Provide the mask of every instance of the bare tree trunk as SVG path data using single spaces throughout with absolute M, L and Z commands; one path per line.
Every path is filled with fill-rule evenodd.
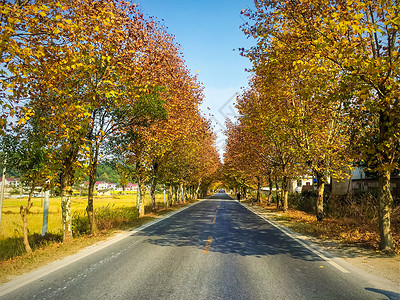
M 257 197 L 257 203 L 258 201 L 261 205 L 261 180 L 260 176 L 255 177 L 257 178 L 257 194 L 256 199 Z
M 276 204 L 278 210 L 280 207 L 280 190 L 277 178 L 275 178 L 276 194 Z
M 201 183 L 200 179 L 199 181 L 195 192 L 197 200 L 199 198 L 199 194 Z
M 324 200 L 324 189 L 326 180 L 324 174 L 323 174 L 320 172 L 316 172 L 317 184 L 317 193 L 318 193 L 316 205 L 316 215 L 317 221 L 322 221 L 324 217 L 324 206 L 323 208 Z
M 185 203 L 187 202 L 187 200 L 186 187 L 182 182 L 181 186 L 182 198 L 182 202 Z
M 170 207 L 172 206 L 172 187 L 170 184 L 168 187 L 167 202 L 167 206 Z
M 143 217 L 145 214 L 145 189 L 144 184 L 140 176 L 138 177 L 139 195 L 138 193 L 139 199 L 139 217 Z
M 380 243 L 380 249 L 386 251 L 392 251 L 394 248 L 394 244 L 392 235 L 391 230 L 391 216 L 393 201 L 392 195 L 390 189 L 390 183 L 391 175 L 389 171 L 385 171 L 379 174 L 379 187 L 378 185 L 379 193 L 378 195 L 379 199 L 379 204 L 378 217 L 379 221 Z
M 390 189 L 390 184 L 391 176 L 390 171 L 387 169 L 379 173 L 378 194 L 379 200 L 378 217 L 380 237 L 380 249 L 386 251 L 391 251 L 395 248 L 391 231 L 391 217 L 393 202 L 392 195 Z M 392 134 L 389 130 L 389 124 L 392 122 L 389 117 L 385 112 L 381 111 L 379 118 L 379 143 L 381 146 L 392 139 Z M 393 163 L 393 156 L 383 150 L 383 153 L 381 154 L 382 160 L 381 164 L 392 165 Z
M 272 194 L 273 186 L 273 182 L 270 174 L 268 178 L 269 184 L 269 192 L 267 200 L 268 204 L 270 204 L 272 200 Z
M 288 180 L 287 176 L 283 176 L 282 187 L 282 209 L 284 212 L 287 211 L 288 207 L 288 190 L 289 186 L 288 184 Z
M 68 172 L 63 176 L 62 185 L 62 196 L 61 203 L 62 209 L 63 231 L 63 241 L 66 242 L 70 241 L 73 237 L 72 235 L 71 212 L 71 207 L 72 187 L 73 175 Z
M 28 198 L 28 202 L 26 207 L 24 208 L 21 204 L 20 208 L 20 212 L 23 223 L 23 242 L 25 249 L 28 254 L 32 252 L 32 250 L 29 244 L 28 235 L 28 215 L 30 208 L 31 210 L 32 204 L 31 199 L 34 191 L 35 185 L 33 182 L 31 188 Z
M 88 199 L 86 210 L 88 217 L 90 228 L 90 232 L 95 235 L 97 232 L 97 228 L 95 220 L 94 207 L 94 189 L 96 181 L 96 177 L 98 161 L 99 147 L 98 145 L 95 145 L 95 150 L 93 155 L 91 155 L 91 159 L 89 173 Z M 93 152 L 93 148 L 92 146 L 92 150 Z
M 70 146 L 70 150 L 66 154 L 63 164 L 60 177 L 61 191 L 61 203 L 62 213 L 63 235 L 63 242 L 68 242 L 73 239 L 72 230 L 71 200 L 73 191 L 72 186 L 74 182 L 74 177 L 75 173 L 74 164 L 76 162 L 80 147 L 80 142 L 73 142 Z
M 178 189 L 177 185 L 174 185 L 173 188 L 173 201 L 175 204 L 178 203 Z
M 153 179 L 151 185 L 150 189 L 151 205 L 151 209 L 154 210 L 155 210 L 156 204 L 155 193 L 156 187 L 153 181 Z
M 155 192 L 157 183 L 158 167 L 159 166 L 157 162 L 156 161 L 153 165 L 153 172 L 151 180 L 150 194 L 151 198 L 151 206 L 152 210 L 154 210 L 156 205 Z

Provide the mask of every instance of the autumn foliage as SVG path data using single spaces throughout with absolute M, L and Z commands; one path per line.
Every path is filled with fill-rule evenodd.
M 399 80 L 398 76 L 399 62 L 398 18 L 399 8 L 391 1 L 277 1 L 273 0 L 261 1 L 255 0 L 255 10 L 243 10 L 242 14 L 249 20 L 242 28 L 245 34 L 255 39 L 256 45 L 250 49 L 240 49 L 242 55 L 248 57 L 253 65 L 249 87 L 238 100 L 237 106 L 241 116 L 230 132 L 228 143 L 226 161 L 235 166 L 235 175 L 239 170 L 250 171 L 242 165 L 251 165 L 254 160 L 254 153 L 258 153 L 258 160 L 264 161 L 260 168 L 265 170 L 264 177 L 278 177 L 282 187 L 283 209 L 287 209 L 286 198 L 288 180 L 301 175 L 312 175 L 317 181 L 318 200 L 315 210 L 318 221 L 324 219 L 324 187 L 329 177 L 338 180 L 345 178 L 347 171 L 357 165 L 361 165 L 376 173 L 379 180 L 378 194 L 379 204 L 376 209 L 379 213 L 380 249 L 392 250 L 394 246 L 391 230 L 391 216 L 393 201 L 390 186 L 391 174 L 398 169 L 399 153 Z M 260 145 L 252 149 L 241 146 L 240 155 L 231 150 L 238 143 L 247 143 L 255 138 Z M 246 156 L 252 157 L 244 163 L 240 160 Z M 246 136 L 234 135 L 234 131 Z M 254 176 L 258 173 L 248 172 Z
M 199 108 L 203 97 L 201 85 L 186 67 L 177 43 L 154 18 L 143 15 L 135 4 L 121 0 L 103 1 L 82 0 L 42 1 L 1 1 L 0 54 L 0 130 L 3 135 L 21 135 L 32 129 L 44 138 L 41 144 L 46 151 L 46 178 L 60 187 L 62 202 L 64 240 L 72 239 L 71 220 L 71 203 L 72 187 L 81 169 L 89 176 L 89 193 L 87 210 L 93 234 L 95 233 L 93 203 L 93 191 L 97 166 L 104 155 L 117 161 L 126 176 L 138 182 L 141 188 L 140 195 L 144 197 L 146 185 L 150 186 L 152 198 L 157 184 L 163 184 L 181 194 L 174 201 L 186 201 L 198 194 L 219 166 L 219 159 L 214 145 L 215 139 Z M 139 213 L 144 214 L 143 198 L 139 204 Z

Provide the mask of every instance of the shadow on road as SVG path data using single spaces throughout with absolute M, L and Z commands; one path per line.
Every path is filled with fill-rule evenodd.
M 370 288 L 365 288 L 366 290 L 371 291 L 376 293 L 381 294 L 385 296 L 390 300 L 400 300 L 400 294 L 398 293 L 393 292 L 380 289 Z
M 294 258 L 309 261 L 321 261 L 322 259 L 296 242 L 274 227 L 249 211 L 234 201 L 207 201 L 207 200 L 149 228 L 137 233 L 148 237 L 147 242 L 158 246 L 181 247 L 194 247 L 203 250 L 208 237 L 212 237 L 212 242 L 210 248 L 210 252 L 216 252 L 226 254 L 234 254 L 244 256 L 288 255 Z M 213 220 L 216 215 L 215 222 Z

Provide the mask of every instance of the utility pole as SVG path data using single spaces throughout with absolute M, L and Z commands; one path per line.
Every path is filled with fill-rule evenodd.
M 0 197 L 0 224 L 1 226 L 1 222 L 2 208 L 3 203 L 5 188 L 5 182 L 6 164 L 6 159 L 4 159 L 4 164 L 2 178 L 1 186 Z
M 138 182 L 137 186 L 137 190 L 136 205 L 137 209 L 139 209 L 139 203 L 140 191 L 140 187 Z
M 46 183 L 45 187 L 44 198 L 44 206 L 43 215 L 42 232 L 42 236 L 43 236 L 47 233 L 48 225 L 49 204 L 50 185 L 50 183 L 49 179 Z

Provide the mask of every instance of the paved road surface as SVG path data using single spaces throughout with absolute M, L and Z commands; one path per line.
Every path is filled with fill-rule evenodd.
M 384 289 L 353 272 L 344 273 L 267 222 L 251 212 L 225 194 L 216 194 L 212 199 L 200 202 L 172 216 L 95 253 L 5 295 L 0 299 L 400 299 L 399 291 Z

